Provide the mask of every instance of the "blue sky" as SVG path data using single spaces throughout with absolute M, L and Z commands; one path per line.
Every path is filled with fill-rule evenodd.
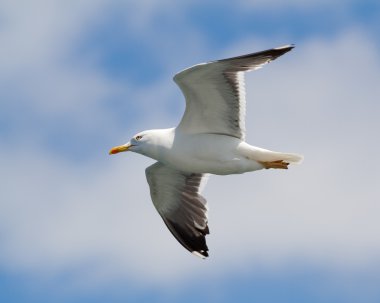
M 377 131 L 380 127 L 379 85 L 380 73 L 380 5 L 378 1 L 280 1 L 272 0 L 223 2 L 211 1 L 79 1 L 5 1 L 0 3 L 0 132 L 0 302 L 303 302 L 380 302 L 380 249 L 379 164 L 376 159 L 380 151 Z M 239 176 L 212 177 L 205 191 L 210 207 L 210 259 L 203 261 L 190 255 L 172 238 L 151 204 L 143 170 L 153 161 L 134 154 L 110 158 L 107 153 L 110 147 L 126 142 L 133 134 L 144 129 L 175 126 L 184 111 L 184 101 L 172 78 L 175 73 L 193 64 L 261 50 L 289 43 L 295 43 L 297 48 L 272 64 L 247 76 L 247 134 L 249 143 L 271 149 L 299 152 L 305 155 L 305 163 L 285 172 L 261 172 Z

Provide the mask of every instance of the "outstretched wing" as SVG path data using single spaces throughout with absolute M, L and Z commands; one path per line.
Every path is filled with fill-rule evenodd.
M 245 138 L 245 103 L 244 72 L 255 70 L 261 67 L 292 49 L 294 45 L 289 45 L 281 47 L 250 54 L 196 65 L 182 71 L 174 76 L 174 81 L 177 83 L 186 99 L 186 109 L 178 128 L 185 133 L 213 133 L 227 135 L 243 139 Z
M 171 168 L 159 162 L 155 163 L 146 169 L 146 175 L 148 183 L 150 187 L 150 192 L 153 203 L 168 228 L 177 240 L 188 250 L 194 254 L 203 258 L 208 257 L 208 249 L 205 238 L 206 234 L 209 234 L 207 215 L 207 207 L 205 198 L 199 194 L 201 182 L 207 179 L 204 175 L 200 174 L 182 172 Z

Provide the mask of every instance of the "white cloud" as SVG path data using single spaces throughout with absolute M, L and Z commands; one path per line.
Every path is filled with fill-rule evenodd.
M 0 31 L 1 46 L 0 51 L 0 78 L 1 88 L 0 97 L 2 109 L 13 111 L 4 118 L 9 119 L 27 134 L 26 140 L 39 132 L 38 141 L 43 142 L 49 129 L 54 129 L 54 123 L 59 127 L 60 121 L 70 121 L 70 126 L 79 129 L 78 133 L 95 134 L 102 138 L 117 130 L 113 129 L 113 123 L 120 123 L 120 119 L 113 122 L 115 111 L 109 104 L 123 100 L 132 105 L 130 111 L 125 105 L 125 120 L 132 116 L 139 118 L 140 112 L 132 112 L 132 109 L 144 104 L 144 111 L 150 108 L 140 95 L 145 95 L 150 98 L 172 98 L 173 93 L 168 89 L 174 87 L 174 83 L 167 83 L 164 87 L 158 81 L 153 88 L 154 94 L 149 94 L 144 87 L 137 87 L 127 81 L 109 77 L 100 66 L 101 50 L 97 49 L 83 55 L 80 51 L 83 41 L 93 34 L 94 29 L 101 29 L 111 12 L 118 10 L 126 22 L 126 27 L 119 29 L 123 32 L 133 32 L 149 42 L 152 48 L 159 44 L 165 44 L 167 48 L 174 43 L 165 31 L 150 37 L 151 32 L 149 28 L 155 21 L 154 15 L 164 11 L 168 3 L 160 3 L 160 7 L 153 1 L 132 2 L 84 1 L 79 2 L 71 1 L 50 1 L 40 0 L 32 2 L 0 2 L 0 17 L 2 24 Z M 163 55 L 162 59 L 169 63 L 166 72 L 171 71 L 173 56 Z M 194 41 L 197 35 L 188 32 L 188 38 Z M 34 124 L 23 116 L 26 115 L 37 123 Z M 172 6 L 173 10 L 182 8 L 182 6 Z M 141 21 L 145 26 L 139 27 Z M 151 117 L 152 122 L 158 119 Z M 181 45 L 191 43 L 185 41 Z M 158 111 L 164 107 L 156 107 Z M 197 48 L 193 47 L 195 53 Z

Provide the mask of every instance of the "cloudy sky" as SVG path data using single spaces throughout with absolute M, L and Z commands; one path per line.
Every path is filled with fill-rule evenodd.
M 380 302 L 380 143 L 379 139 L 380 121 L 380 5 L 378 0 L 279 1 L 275 0 L 201 1 L 107 1 L 99 0 L 67 1 L 18 1 L 2 0 L 0 7 L 0 302 L 7 302 L 288 302 Z M 110 147 L 124 143 L 137 132 L 146 129 L 176 126 L 184 109 L 184 100 L 171 77 L 178 71 L 197 63 L 261 50 L 290 43 L 296 44 L 296 48 L 268 66 L 247 76 L 247 139 L 251 144 L 275 150 L 302 153 L 305 157 L 304 163 L 287 171 L 266 171 L 226 177 L 212 176 L 204 193 L 210 204 L 209 260 L 200 260 L 183 249 L 169 233 L 151 203 L 143 170 L 154 161 L 132 153 L 109 157 L 107 153 Z

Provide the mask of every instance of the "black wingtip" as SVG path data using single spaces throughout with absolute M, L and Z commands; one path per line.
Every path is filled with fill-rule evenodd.
M 285 45 L 278 47 L 257 52 L 239 56 L 218 60 L 219 62 L 228 61 L 239 59 L 246 59 L 256 57 L 267 57 L 270 61 L 274 60 L 279 57 L 293 49 L 296 46 L 293 44 L 287 44 L 289 45 Z
M 193 254 L 203 259 L 209 256 L 208 253 L 208 249 L 205 238 L 206 234 L 209 234 L 209 229 L 207 225 L 204 229 L 198 229 L 201 235 L 195 235 L 187 233 L 181 226 L 175 223 L 168 219 L 163 218 L 164 223 L 165 223 L 169 230 L 172 234 L 182 246 Z

